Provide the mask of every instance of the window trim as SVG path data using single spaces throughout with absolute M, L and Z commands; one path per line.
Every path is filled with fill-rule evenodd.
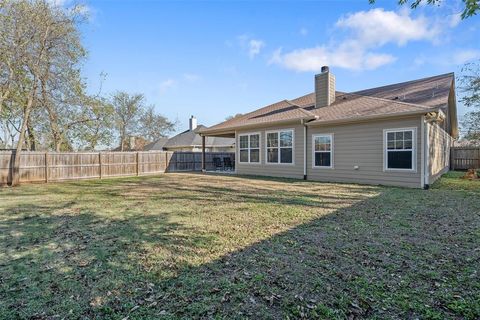
M 283 129 L 267 130 L 265 132 L 265 165 L 286 165 L 290 166 L 295 165 L 295 129 L 291 128 L 284 128 L 286 129 L 281 128 Z M 287 131 L 291 131 L 292 133 L 292 162 L 290 163 L 284 163 L 280 162 L 281 158 L 280 151 L 281 148 L 290 148 L 288 147 L 280 147 L 280 132 L 285 132 Z M 268 134 L 271 133 L 277 133 L 278 137 L 278 147 L 276 147 L 278 151 L 278 161 L 276 162 L 269 162 L 268 159 L 268 149 L 269 149 L 267 140 L 268 138 Z M 272 149 L 274 148 L 269 148 Z
M 319 133 L 317 134 L 312 134 L 312 168 L 315 169 L 334 169 L 334 134 L 332 133 Z M 330 166 L 316 166 L 315 163 L 315 152 L 316 154 L 315 147 L 315 138 L 317 138 L 318 137 L 329 137 L 331 142 L 330 159 Z M 321 151 L 316 151 L 319 152 Z
M 406 127 L 402 128 L 391 128 L 383 130 L 383 172 L 400 172 L 417 173 L 417 146 L 418 142 L 417 137 L 417 127 Z M 388 141 L 387 137 L 388 133 L 393 132 L 406 132 L 411 130 L 412 134 L 412 169 L 392 168 L 388 168 L 388 151 L 387 147 Z M 399 150 L 404 150 L 406 149 L 398 149 Z M 396 149 L 393 149 L 394 152 Z
M 260 165 L 262 162 L 261 153 L 262 155 L 261 148 L 262 150 L 261 137 L 261 133 L 259 132 L 249 132 L 245 133 L 239 133 L 238 136 L 238 142 L 237 140 L 238 146 L 238 163 L 241 164 L 247 164 Z M 250 136 L 252 135 L 258 135 L 259 137 L 259 147 L 258 145 L 259 155 L 259 161 L 257 162 L 251 162 L 250 159 L 250 150 L 251 152 L 250 143 Z M 248 148 L 241 148 L 240 139 L 243 135 L 248 137 Z M 241 150 L 248 150 L 248 162 L 241 161 L 241 156 L 240 158 Z M 253 148 L 253 149 L 257 149 L 258 148 Z

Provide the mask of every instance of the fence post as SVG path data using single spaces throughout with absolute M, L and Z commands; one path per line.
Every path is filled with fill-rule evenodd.
M 168 151 L 165 151 L 165 163 L 164 172 L 166 172 L 168 167 Z
M 44 158 L 45 164 L 45 181 L 47 184 L 49 180 L 48 177 L 49 170 L 48 163 L 49 158 L 48 156 L 48 152 L 45 152 L 45 160 Z
M 137 150 L 136 155 L 136 175 L 139 176 L 139 153 Z
M 477 164 L 476 169 L 480 169 L 480 148 L 476 150 L 477 152 L 476 158 L 477 160 Z
M 102 179 L 102 154 L 100 151 L 98 155 L 99 155 L 99 179 Z
M 450 152 L 450 169 L 453 170 L 454 170 L 454 149 L 455 148 L 451 147 Z

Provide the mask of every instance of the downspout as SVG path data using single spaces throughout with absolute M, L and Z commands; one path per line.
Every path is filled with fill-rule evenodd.
M 421 173 L 421 182 L 420 187 L 423 188 L 425 187 L 425 172 L 424 174 L 425 168 L 425 121 L 425 117 L 426 116 L 422 115 L 421 120 L 421 129 L 420 133 L 421 143 L 421 165 L 420 169 Z
M 429 171 L 430 158 L 429 153 L 430 144 L 429 139 L 429 125 L 428 121 L 425 121 L 424 129 L 425 143 L 424 142 L 425 147 L 424 154 L 425 152 L 424 175 L 424 189 L 427 190 L 429 189 L 429 182 L 430 178 Z
M 304 180 L 307 180 L 307 127 L 304 123 Z
M 235 129 L 235 156 L 234 169 L 234 173 L 237 173 L 237 166 L 239 162 L 239 154 L 238 149 L 239 147 L 237 135 L 237 131 Z

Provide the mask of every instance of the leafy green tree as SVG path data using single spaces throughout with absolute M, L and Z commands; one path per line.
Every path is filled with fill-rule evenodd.
M 461 17 L 463 19 L 471 17 L 477 14 L 480 10 L 480 0 L 461 0 L 464 4 L 464 8 Z M 409 4 L 412 9 L 416 9 L 420 5 L 424 3 L 428 5 L 439 5 L 443 0 L 398 0 L 398 4 L 401 5 Z M 377 0 L 369 0 L 369 4 L 374 4 Z

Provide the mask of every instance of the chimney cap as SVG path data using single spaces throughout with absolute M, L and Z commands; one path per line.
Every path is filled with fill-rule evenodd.
M 322 66 L 321 69 L 321 73 L 325 73 L 329 72 L 329 67 L 327 66 Z

